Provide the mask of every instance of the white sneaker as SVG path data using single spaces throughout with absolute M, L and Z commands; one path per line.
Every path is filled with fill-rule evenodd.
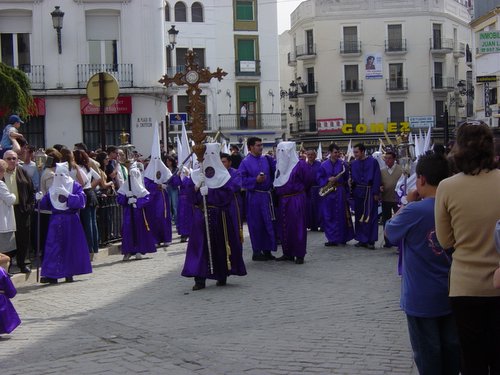
M 127 253 L 129 254 L 125 254 L 123 257 L 123 261 L 126 261 L 130 260 L 131 256 L 131 254 Z
M 142 259 L 142 255 L 140 253 L 136 253 L 136 255 L 135 256 L 137 260 L 138 260 Z

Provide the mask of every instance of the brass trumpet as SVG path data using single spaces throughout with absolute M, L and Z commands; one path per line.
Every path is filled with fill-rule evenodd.
M 338 184 L 337 185 L 337 180 L 340 176 L 344 174 L 346 170 L 345 165 L 346 164 L 343 164 L 343 168 L 341 172 L 338 175 L 334 176 L 336 180 L 332 182 L 333 181 L 330 181 L 324 186 L 320 189 L 319 194 L 322 197 L 327 195 L 332 192 L 336 191 Z

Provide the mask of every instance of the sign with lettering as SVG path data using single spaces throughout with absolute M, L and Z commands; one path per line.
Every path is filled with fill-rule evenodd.
M 150 117 L 137 117 L 136 124 L 136 128 L 151 128 L 153 124 L 152 118 Z
M 477 76 L 476 78 L 476 82 L 478 83 L 491 82 L 495 82 L 497 81 L 497 77 L 496 75 L 494 76 Z
M 425 128 L 434 127 L 435 121 L 434 116 L 410 116 L 409 119 L 411 129 L 416 128 Z
M 182 123 L 183 123 L 187 125 L 188 119 L 187 113 L 170 113 L 169 116 L 169 124 L 172 125 L 182 125 Z
M 478 52 L 482 54 L 492 53 L 496 53 L 500 52 L 500 30 L 490 30 L 492 31 L 479 32 L 478 48 Z
M 132 114 L 132 100 L 130 96 L 120 96 L 113 104 L 104 108 L 104 114 Z M 86 115 L 96 115 L 100 114 L 100 107 L 96 106 L 89 102 L 88 98 L 86 96 L 80 98 L 80 102 L 81 114 Z

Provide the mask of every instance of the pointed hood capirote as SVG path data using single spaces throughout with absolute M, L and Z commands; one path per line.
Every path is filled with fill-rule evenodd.
M 158 184 L 162 183 L 166 183 L 172 177 L 172 173 L 166 166 L 161 159 L 160 145 L 159 140 L 159 134 L 158 123 L 156 122 L 153 128 L 153 138 L 151 152 L 151 159 L 144 173 L 144 177 L 148 178 Z
M 72 178 L 69 174 L 68 162 L 61 163 L 56 163 L 56 167 L 53 182 L 49 189 L 49 195 L 52 205 L 55 209 L 63 211 L 68 209 L 67 202 L 67 197 L 61 195 L 56 192 L 57 188 L 62 187 L 71 193 L 72 193 L 74 180 Z
M 220 145 L 217 143 L 207 143 L 203 161 L 202 168 L 195 169 L 192 173 L 191 178 L 196 185 L 200 185 L 203 181 L 208 188 L 215 189 L 223 186 L 230 180 L 230 174 L 224 166 L 220 158 Z
M 296 142 L 285 141 L 278 144 L 276 152 L 276 168 L 274 184 L 275 187 L 280 187 L 287 183 L 290 177 L 292 171 L 299 161 L 299 159 L 296 150 Z
M 137 166 L 135 162 L 130 166 L 129 175 L 130 183 L 128 180 L 119 188 L 118 193 L 130 197 L 142 198 L 149 194 L 148 190 L 145 188 L 142 176 L 140 171 Z

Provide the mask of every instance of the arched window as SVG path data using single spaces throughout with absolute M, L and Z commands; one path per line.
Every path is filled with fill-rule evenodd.
M 170 20 L 170 7 L 168 3 L 169 2 L 165 2 L 165 21 L 169 22 Z
M 197 2 L 196 2 L 192 4 L 191 9 L 192 18 L 192 22 L 203 22 L 203 8 L 201 3 Z
M 185 22 L 187 21 L 187 17 L 186 6 L 183 2 L 177 2 L 175 5 L 175 21 L 178 22 Z

